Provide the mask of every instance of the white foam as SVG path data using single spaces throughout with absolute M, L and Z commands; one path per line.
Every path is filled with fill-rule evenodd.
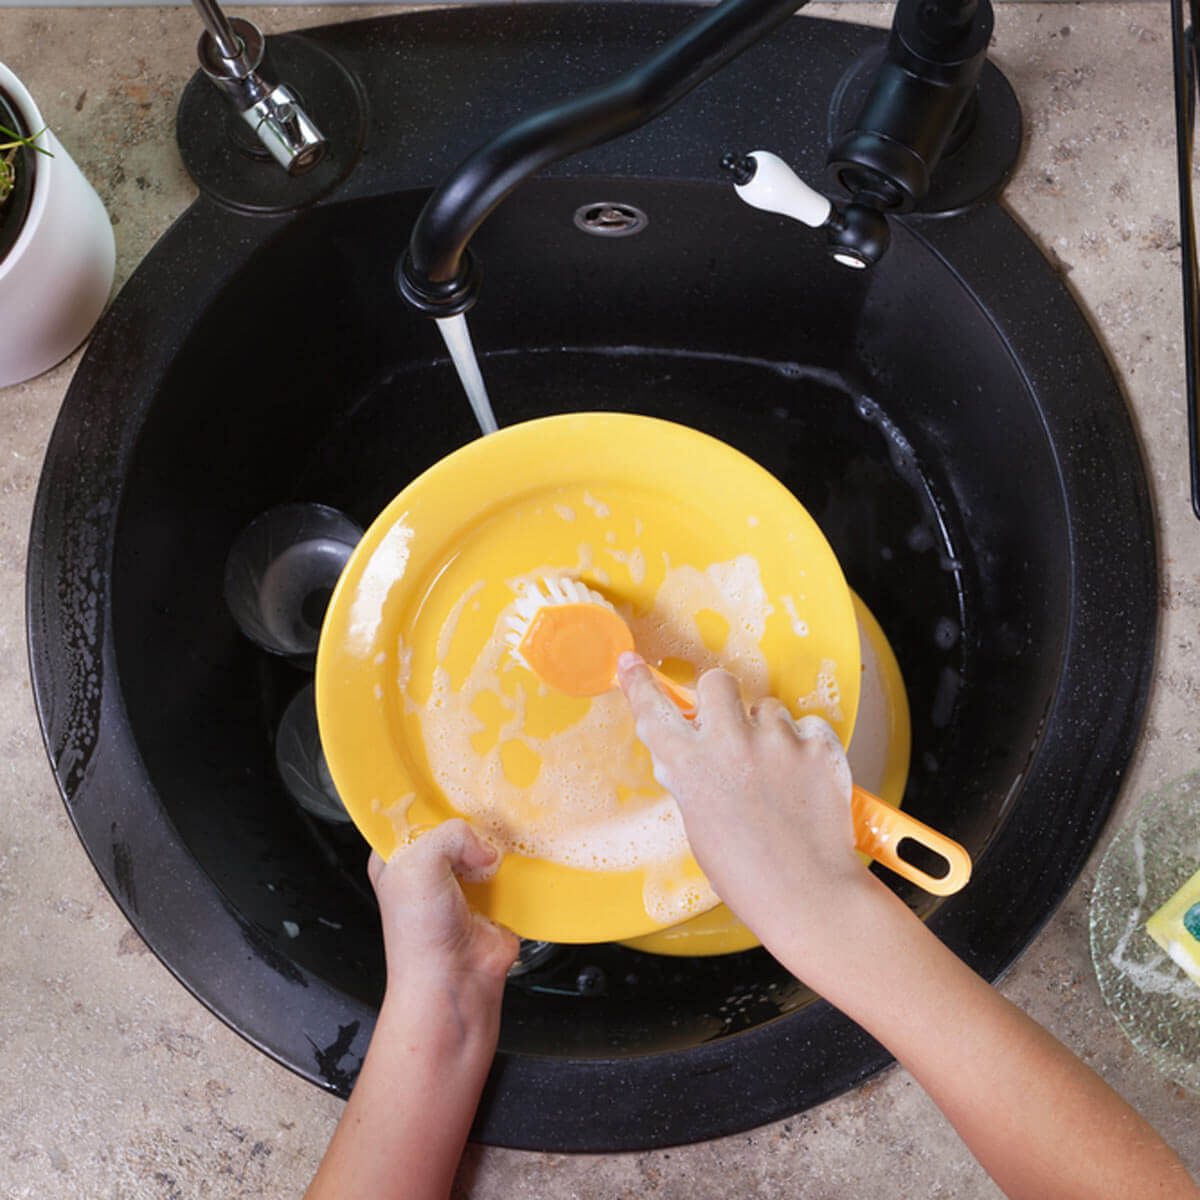
M 397 686 L 401 693 L 407 697 L 407 692 L 411 678 L 412 662 L 412 648 L 407 646 L 402 638 L 397 639 Z
M 382 808 L 378 799 L 372 800 L 372 812 L 385 816 L 392 826 L 397 846 L 408 846 L 414 839 L 414 831 L 409 822 L 409 811 L 416 798 L 415 793 L 409 793 L 390 804 L 386 809 Z
M 849 799 L 853 784 L 850 768 L 840 741 L 834 729 L 821 717 L 814 714 L 808 714 L 800 718 L 795 723 L 798 736 L 803 739 L 815 738 L 824 742 L 833 751 L 835 760 L 834 769 L 838 785 L 845 795 Z
M 413 534 L 413 528 L 398 522 L 385 535 L 370 557 L 358 582 L 350 609 L 350 627 L 346 644 L 349 652 L 363 658 L 369 655 L 379 630 L 389 590 L 403 578 L 410 553 Z
M 637 646 L 650 662 L 672 657 L 692 664 L 698 673 L 720 666 L 736 674 L 742 685 L 744 699 L 750 703 L 766 694 L 768 679 L 767 665 L 760 645 L 772 608 L 762 584 L 757 560 L 745 554 L 728 562 L 715 564 L 702 571 L 691 566 L 669 567 L 650 614 L 630 619 Z M 718 651 L 708 649 L 695 615 L 705 611 L 717 613 L 728 625 L 728 636 Z
M 582 497 L 583 502 L 599 519 L 607 519 L 611 514 L 611 510 L 609 506 L 585 491 Z
M 686 856 L 681 856 L 665 862 L 653 864 L 646 868 L 643 887 L 643 904 L 648 915 L 662 926 L 670 926 L 706 911 L 720 901 L 706 878 L 685 875 Z
M 790 620 L 793 632 L 798 637 L 807 637 L 810 631 L 807 623 L 799 618 L 795 601 L 791 595 L 785 595 L 780 598 Z
M 840 722 L 844 715 L 840 705 L 840 687 L 837 676 L 836 663 L 832 660 L 826 659 L 821 662 L 812 692 L 797 699 L 796 709 L 803 714 L 812 713 L 822 715 L 832 722 Z
M 626 566 L 632 582 L 635 586 L 640 586 L 644 583 L 647 572 L 647 566 L 644 553 L 638 546 L 629 551 L 607 548 L 605 552 L 616 561 Z
M 576 511 L 565 504 L 555 503 L 553 506 L 555 512 L 562 520 L 570 522 L 576 520 Z

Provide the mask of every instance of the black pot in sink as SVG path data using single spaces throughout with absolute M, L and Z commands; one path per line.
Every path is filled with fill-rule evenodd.
M 871 272 L 842 271 L 805 232 L 737 202 L 716 167 L 723 146 L 770 143 L 811 178 L 824 156 L 827 100 L 842 73 L 881 35 L 855 26 L 797 19 L 653 124 L 530 183 L 496 213 L 474 243 L 488 276 L 470 324 L 501 425 L 565 410 L 632 410 L 693 425 L 749 453 L 791 488 L 817 520 L 894 645 L 909 689 L 915 744 L 905 808 L 967 846 L 976 864 L 971 886 L 942 903 L 891 881 L 954 950 L 988 978 L 997 978 L 1054 911 L 1097 839 L 1135 741 L 1148 689 L 1156 628 L 1156 553 L 1148 491 L 1130 418 L 1102 351 L 1057 276 L 1001 207 L 896 224 L 890 254 Z M 351 828 L 317 821 L 291 801 L 276 772 L 272 738 L 284 709 L 310 676 L 241 638 L 221 596 L 225 558 L 237 534 L 261 511 L 294 500 L 333 505 L 364 527 L 411 478 L 478 432 L 431 324 L 407 310 L 393 288 L 393 266 L 429 186 L 482 136 L 531 104 L 579 87 L 561 52 L 609 36 L 597 77 L 641 56 L 687 19 L 690 9 L 582 6 L 418 12 L 279 40 L 322 49 L 356 79 L 372 121 L 368 154 L 316 204 L 294 214 L 238 211 L 205 193 L 152 250 L 101 326 L 72 384 L 47 455 L 30 544 L 29 625 L 35 689 L 50 758 L 81 840 L 131 922 L 197 997 L 259 1047 L 320 1085 L 345 1095 L 362 1060 L 384 982 L 378 919 L 363 872 L 367 849 Z M 731 1132 L 801 1109 L 857 1083 L 889 1061 L 878 1045 L 759 951 L 708 959 L 669 959 L 603 946 L 560 951 L 508 986 L 498 1057 L 474 1131 L 484 1142 L 553 1149 L 643 1148 Z M 592 237 L 574 218 L 606 203 L 649 218 L 632 237 Z M 487 129 L 459 129 L 430 79 L 462 78 L 456 101 L 489 115 Z M 799 90 L 795 62 L 815 64 Z

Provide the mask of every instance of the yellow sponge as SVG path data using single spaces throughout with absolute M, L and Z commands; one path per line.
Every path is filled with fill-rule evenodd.
M 1198 870 L 1169 900 L 1150 917 L 1145 928 L 1155 940 L 1190 977 L 1200 986 L 1200 870 Z

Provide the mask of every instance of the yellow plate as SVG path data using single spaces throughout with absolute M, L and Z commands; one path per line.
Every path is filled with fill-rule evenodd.
M 911 727 L 906 692 L 898 663 L 884 632 L 869 609 L 856 594 L 852 593 L 862 650 L 862 687 L 854 735 L 847 754 L 855 781 L 893 807 L 900 808 L 908 776 L 911 742 Z M 624 945 L 643 952 L 674 956 L 707 956 L 744 951 L 759 946 L 758 938 L 724 905 L 720 904 L 702 915 L 636 939 L 625 940 Z
M 492 879 L 465 884 L 472 906 L 526 938 L 559 942 L 592 942 L 632 938 L 698 914 L 717 902 L 686 846 L 677 810 L 652 778 L 649 756 L 634 737 L 631 716 L 619 692 L 583 701 L 551 693 L 506 651 L 502 625 L 521 581 L 556 572 L 571 574 L 607 596 L 630 621 L 641 651 L 685 683 L 692 669 L 724 664 L 740 677 L 747 700 L 777 694 L 797 713 L 821 712 L 848 744 L 854 726 L 860 686 L 859 642 L 850 594 L 831 549 L 810 517 L 787 489 L 754 462 L 715 439 L 678 425 L 633 415 L 592 413 L 554 417 L 515 426 L 462 447 L 411 483 L 374 522 L 348 562 L 328 609 L 317 658 L 316 697 L 322 742 L 335 785 L 358 829 L 382 855 L 450 816 L 463 815 L 506 852 Z

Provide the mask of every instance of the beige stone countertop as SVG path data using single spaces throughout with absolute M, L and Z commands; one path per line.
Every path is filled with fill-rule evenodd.
M 78 355 L 38 379 L 0 394 L 0 1197 L 249 1197 L 301 1195 L 343 1106 L 252 1048 L 193 999 L 134 935 L 95 874 L 68 821 L 41 744 L 30 693 L 23 618 L 25 550 L 40 463 Z M 1025 113 L 1028 140 L 1005 201 L 1058 263 L 1117 366 L 1144 442 L 1162 537 L 1162 627 L 1156 678 L 1146 728 L 1106 842 L 1141 797 L 1200 764 L 1197 698 L 1200 694 L 1200 528 L 1188 501 L 1169 28 L 1166 3 L 1000 3 L 993 54 L 1014 85 Z M 796 1117 L 740 1135 L 673 1150 L 597 1157 L 468 1148 L 455 1195 L 477 1197 L 952 1197 L 963 1200 L 1000 1195 L 909 1075 L 894 1067 L 865 1086 Z M 113 215 L 120 283 L 195 194 L 173 143 L 175 104 L 193 68 L 198 24 L 190 8 L 0 9 L 0 56 L 22 79 Z M 1132 1102 L 1200 1173 L 1200 1097 L 1171 1084 L 1131 1047 L 1102 1003 L 1089 957 L 1086 911 L 1099 851 L 1062 907 L 1001 985 L 1003 992 L 1036 1017 Z M 247 10 L 268 32 L 351 19 L 381 10 L 340 7 Z M 878 4 L 813 5 L 808 12 L 882 24 L 891 10 Z

